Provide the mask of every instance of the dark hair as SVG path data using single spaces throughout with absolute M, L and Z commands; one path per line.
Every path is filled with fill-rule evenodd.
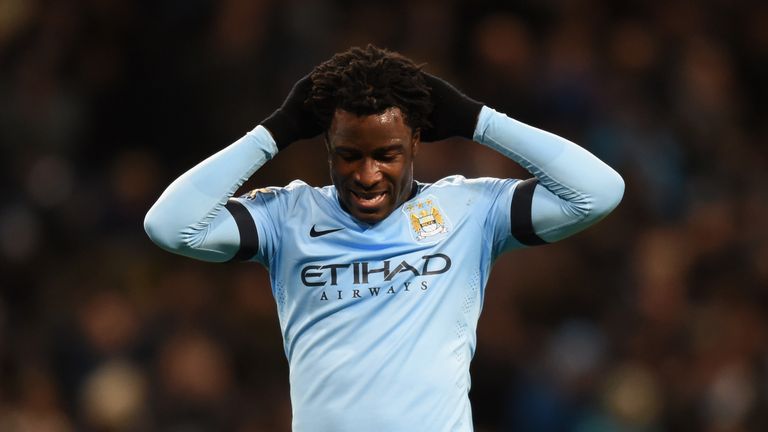
M 403 112 L 406 124 L 414 130 L 429 127 L 428 117 L 432 110 L 430 91 L 422 75 L 421 67 L 403 55 L 369 44 L 365 48 L 355 47 L 335 55 L 315 68 L 310 76 L 313 86 L 305 105 L 316 114 L 322 128 L 327 131 L 337 108 L 359 115 L 367 115 L 378 114 L 392 107 L 397 107 Z

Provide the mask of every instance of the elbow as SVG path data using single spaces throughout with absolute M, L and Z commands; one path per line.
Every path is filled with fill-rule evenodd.
M 593 211 L 597 218 L 605 217 L 617 207 L 621 201 L 623 197 L 625 189 L 625 183 L 622 177 L 615 171 L 611 169 L 609 174 L 601 184 L 600 193 L 595 195 Z
M 175 230 L 172 225 L 168 223 L 163 216 L 162 212 L 157 211 L 156 207 L 153 206 L 145 216 L 143 224 L 144 229 L 150 240 L 158 246 L 166 250 L 177 253 L 184 247 L 183 243 L 179 234 L 179 230 Z

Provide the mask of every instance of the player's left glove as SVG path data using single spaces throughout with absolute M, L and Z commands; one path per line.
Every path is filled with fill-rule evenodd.
M 292 143 L 301 139 L 311 138 L 320 134 L 322 130 L 315 116 L 304 104 L 312 89 L 312 83 L 309 74 L 297 81 L 282 105 L 261 123 L 272 135 L 280 151 Z
M 427 85 L 431 88 L 431 97 L 433 105 L 433 110 L 428 119 L 433 127 L 422 129 L 421 136 L 422 141 L 437 141 L 456 136 L 472 139 L 480 111 L 483 104 L 465 95 L 449 83 L 429 73 L 422 72 Z

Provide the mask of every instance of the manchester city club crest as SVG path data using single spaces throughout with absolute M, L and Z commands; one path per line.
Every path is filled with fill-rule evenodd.
M 451 225 L 444 212 L 441 208 L 436 198 L 432 194 L 407 204 L 403 207 L 403 211 L 408 219 L 412 234 L 414 239 L 419 242 L 431 242 L 441 240 L 451 229 Z

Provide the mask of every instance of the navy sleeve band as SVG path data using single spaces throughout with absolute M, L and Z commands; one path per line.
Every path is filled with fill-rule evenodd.
M 226 204 L 225 207 L 232 215 L 237 225 L 240 237 L 240 245 L 238 251 L 230 261 L 243 261 L 248 260 L 257 254 L 259 243 L 258 233 L 254 222 L 250 213 L 244 205 L 231 198 Z
M 548 244 L 547 242 L 540 238 L 533 229 L 531 213 L 532 209 L 532 201 L 535 188 L 538 182 L 537 178 L 530 178 L 519 183 L 514 192 L 511 205 L 511 231 L 513 236 L 522 244 L 529 246 Z

